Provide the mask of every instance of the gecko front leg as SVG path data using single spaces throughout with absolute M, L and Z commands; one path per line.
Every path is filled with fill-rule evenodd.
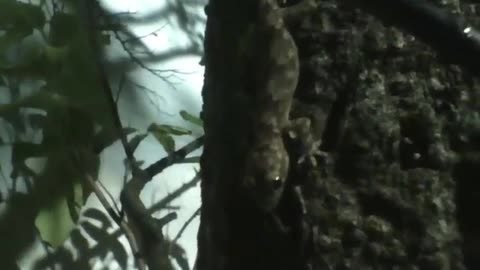
M 297 118 L 290 121 L 286 128 L 287 133 L 289 138 L 296 142 L 298 146 L 299 151 L 298 156 L 298 164 L 302 164 L 306 162 L 313 167 L 317 166 L 316 156 L 324 156 L 327 154 L 320 150 L 321 140 L 315 140 L 312 134 L 311 121 L 305 117 L 300 117 L 302 118 Z

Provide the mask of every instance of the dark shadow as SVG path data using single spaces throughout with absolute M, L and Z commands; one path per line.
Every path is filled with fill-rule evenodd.
M 70 239 L 78 255 L 74 257 L 70 250 L 62 246 L 50 255 L 38 261 L 35 265 L 34 269 L 47 269 L 55 267 L 55 265 L 60 265 L 62 269 L 76 269 L 81 270 L 86 269 L 90 269 L 89 260 L 95 258 L 102 260 L 107 256 L 109 252 L 112 252 L 114 257 L 121 269 L 126 269 L 128 261 L 128 256 L 127 252 L 119 239 L 120 234 L 114 233 L 110 234 L 106 231 L 112 227 L 112 223 L 106 214 L 97 209 L 90 208 L 82 215 L 86 218 L 101 224 L 99 228 L 86 220 L 80 222 L 79 226 L 71 233 Z M 88 241 L 82 233 L 82 231 L 92 238 L 96 243 L 94 247 L 89 247 Z

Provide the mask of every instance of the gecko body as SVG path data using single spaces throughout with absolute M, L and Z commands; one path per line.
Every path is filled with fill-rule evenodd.
M 256 32 L 254 37 L 255 49 L 252 53 L 252 60 L 254 72 L 252 77 L 253 83 L 254 107 L 252 111 L 252 143 L 246 155 L 245 179 L 244 183 L 257 207 L 263 212 L 270 213 L 277 207 L 284 191 L 290 164 L 289 156 L 283 140 L 285 134 L 291 137 L 302 137 L 309 132 L 310 123 L 308 119 L 298 119 L 294 121 L 289 120 L 290 111 L 299 76 L 299 63 L 298 50 L 293 38 L 285 25 L 284 16 L 288 14 L 288 8 L 280 8 L 275 0 L 259 0 L 255 25 Z M 300 4 L 308 2 L 313 7 L 313 0 L 305 0 Z M 311 145 L 305 148 L 316 148 Z M 311 155 L 309 150 L 306 155 Z

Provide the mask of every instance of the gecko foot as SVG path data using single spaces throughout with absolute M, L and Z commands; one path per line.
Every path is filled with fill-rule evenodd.
M 289 137 L 297 143 L 299 151 L 299 156 L 297 164 L 302 164 L 306 163 L 312 166 L 312 167 L 316 167 L 317 165 L 316 157 L 324 157 L 328 154 L 319 149 L 321 145 L 322 141 L 321 140 L 317 140 L 313 137 L 310 119 L 305 117 L 301 117 L 290 121 L 288 133 Z
M 316 142 L 314 142 L 311 146 L 307 147 L 310 148 L 310 151 L 307 151 L 298 158 L 297 164 L 301 165 L 303 164 L 307 164 L 311 166 L 312 167 L 317 167 L 317 161 L 316 157 L 320 157 L 324 158 L 329 154 L 325 152 L 320 150 L 319 149 L 319 148 L 321 144 L 321 140 Z

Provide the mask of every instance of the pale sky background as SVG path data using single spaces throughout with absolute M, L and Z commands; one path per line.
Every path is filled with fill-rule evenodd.
M 203 82 L 203 67 L 199 65 L 200 57 L 196 56 L 185 56 L 166 62 L 149 64 L 150 68 L 173 69 L 180 71 L 172 80 L 174 87 L 170 86 L 147 71 L 141 69 L 131 70 L 126 74 L 137 83 L 145 86 L 155 92 L 148 94 L 140 90 L 136 91 L 138 100 L 132 105 L 131 95 L 122 95 L 119 102 L 120 114 L 123 125 L 137 128 L 145 131 L 151 123 L 172 124 L 193 129 L 193 135 L 176 137 L 176 146 L 180 147 L 203 134 L 203 130 L 182 120 L 179 115 L 179 110 L 185 110 L 196 115 L 200 112 L 202 103 L 200 94 Z M 180 32 L 175 20 L 167 17 L 148 24 L 132 24 L 130 28 L 137 36 L 145 36 L 143 40 L 145 45 L 155 53 L 161 53 L 170 49 L 188 46 L 188 38 Z M 155 177 L 142 192 L 142 200 L 148 207 L 161 199 L 170 192 L 192 179 L 199 164 L 183 164 L 171 167 Z M 119 141 L 101 153 L 101 167 L 99 178 L 113 196 L 118 200 L 124 173 L 123 159 L 125 155 Z M 135 18 L 155 13 L 165 7 L 167 3 L 175 3 L 175 0 L 129 0 L 103 0 L 101 1 L 111 12 L 133 12 Z M 181 208 L 177 212 L 178 218 L 167 226 L 165 233 L 173 239 L 184 222 L 200 207 L 200 187 L 198 185 L 170 204 Z M 140 145 L 135 153 L 136 159 L 145 161 L 146 166 L 164 157 L 166 153 L 157 141 L 150 135 Z M 191 268 L 196 256 L 196 238 L 199 222 L 198 216 L 189 226 L 183 234 L 179 242 L 186 250 Z M 22 269 L 31 269 L 33 260 L 44 254 L 43 247 L 37 242 L 24 256 L 20 263 Z M 0 147 L 0 163 L 6 177 L 10 174 L 10 147 Z M 111 261 L 111 255 L 105 261 L 110 261 L 108 268 L 100 261 L 95 263 L 92 269 L 120 269 L 119 265 Z M 90 196 L 87 203 L 87 207 L 96 207 L 103 211 L 95 196 Z M 118 43 L 114 43 L 112 52 L 108 55 L 112 60 L 121 57 L 116 53 L 120 51 Z M 122 236 L 121 240 L 124 244 L 127 252 L 131 252 L 126 238 Z M 199 5 L 197 12 L 200 16 L 204 16 L 203 6 Z M 196 30 L 202 34 L 204 25 L 198 25 Z M 201 154 L 201 150 L 197 150 L 191 156 L 197 156 Z M 133 269 L 133 261 L 130 257 L 129 269 Z M 161 212 L 155 216 L 163 216 L 166 212 Z M 117 82 L 113 81 L 111 85 L 115 86 Z M 71 244 L 67 239 L 66 246 Z

